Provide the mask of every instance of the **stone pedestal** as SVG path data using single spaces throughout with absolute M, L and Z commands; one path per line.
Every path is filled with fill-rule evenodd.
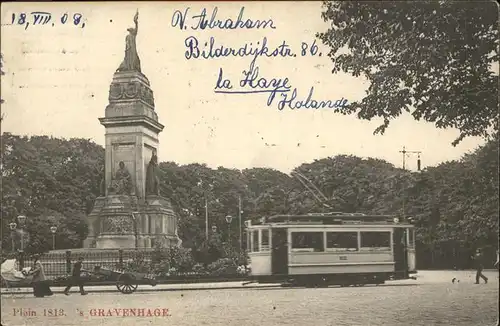
M 131 248 L 135 248 L 135 237 L 132 235 L 120 235 L 112 234 L 114 235 L 108 234 L 110 235 L 101 235 L 97 238 L 96 243 L 96 249 L 120 248 L 124 248 L 126 249 Z
M 155 243 L 159 242 L 164 245 L 171 246 L 180 245 L 181 243 L 177 233 L 177 218 L 169 200 L 159 196 L 152 196 L 150 195 L 146 197 L 145 204 L 140 207 L 143 214 L 140 234 L 145 247 L 154 247 Z
M 181 242 L 177 233 L 177 219 L 175 214 L 168 199 L 158 196 L 148 196 L 144 202 L 138 202 L 135 196 L 112 195 L 105 197 L 99 197 L 93 210 L 88 217 L 89 227 L 89 234 L 84 244 L 84 248 L 95 248 L 99 249 L 118 248 L 126 249 L 133 248 L 153 248 L 155 244 L 160 243 L 165 246 L 180 246 Z
M 148 79 L 141 72 L 135 71 L 115 73 L 109 90 L 109 103 L 105 111 L 105 117 L 98 119 L 105 128 L 105 155 L 104 192 L 101 197 L 97 198 L 92 212 L 88 217 L 89 235 L 84 244 L 84 248 L 151 248 L 157 242 L 161 242 L 167 245 L 180 245 L 180 240 L 177 234 L 177 219 L 169 200 L 160 196 L 146 196 L 146 174 L 148 165 L 155 151 L 158 156 L 159 143 L 158 134 L 163 130 L 164 126 L 158 122 L 158 116 L 154 109 L 154 98 Z M 109 187 L 117 184 L 116 180 L 120 177 L 117 173 L 121 161 L 125 165 L 126 174 L 130 177 L 130 185 L 125 192 L 122 188 Z

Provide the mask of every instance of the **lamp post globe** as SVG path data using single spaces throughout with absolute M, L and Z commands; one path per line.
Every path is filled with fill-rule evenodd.
M 17 217 L 19 218 L 17 218 L 21 226 L 25 224 L 23 223 L 25 223 L 27 218 L 25 217 L 27 216 L 21 215 L 19 216 Z
M 231 222 L 233 218 L 231 215 L 227 215 L 225 218 L 227 223 L 228 223 L 228 229 L 227 238 L 227 242 L 230 243 L 231 241 Z
M 56 226 L 52 226 L 51 228 L 50 226 L 50 230 L 52 234 L 52 249 L 55 250 L 55 236 L 57 229 L 57 227 Z

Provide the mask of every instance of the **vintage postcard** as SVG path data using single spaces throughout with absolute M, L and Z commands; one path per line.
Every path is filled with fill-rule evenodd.
M 395 325 L 495 325 L 498 321 L 498 280 L 499 166 L 498 147 L 499 9 L 496 2 L 419 1 L 195 2 L 14 2 L 1 4 L 1 325 Z

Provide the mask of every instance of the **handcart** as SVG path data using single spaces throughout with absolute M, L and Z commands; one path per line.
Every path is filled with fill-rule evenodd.
M 124 294 L 130 294 L 136 291 L 139 284 L 148 284 L 152 286 L 156 286 L 157 282 L 153 274 L 149 274 L 127 271 L 119 269 L 115 269 L 107 267 L 95 266 L 92 274 L 94 274 L 109 281 L 116 281 L 116 286 L 119 291 Z

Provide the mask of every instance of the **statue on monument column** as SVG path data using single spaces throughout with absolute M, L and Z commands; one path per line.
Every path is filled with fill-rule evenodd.
M 126 41 L 125 56 L 123 61 L 117 70 L 121 72 L 130 71 L 136 71 L 141 72 L 141 68 L 140 61 L 137 51 L 136 44 L 136 38 L 138 31 L 138 11 L 134 17 L 135 28 L 128 28 L 129 35 L 126 36 Z
M 119 161 L 119 168 L 116 172 L 113 181 L 112 179 L 111 185 L 109 190 L 111 194 L 126 195 L 130 195 L 132 188 L 132 178 L 123 161 Z
M 145 192 L 146 196 L 149 195 L 154 195 L 159 196 L 159 189 L 158 168 L 158 160 L 156 152 L 156 150 L 153 150 L 152 156 L 148 165 L 146 173 L 146 187 Z

